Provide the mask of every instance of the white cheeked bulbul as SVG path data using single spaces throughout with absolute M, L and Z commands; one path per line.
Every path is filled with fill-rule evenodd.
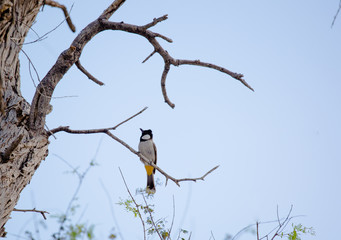
M 155 165 L 157 162 L 157 150 L 154 142 L 153 141 L 153 135 L 151 130 L 144 130 L 140 128 L 141 132 L 142 132 L 138 148 L 140 153 L 149 160 L 153 162 Z M 155 168 L 145 163 L 145 167 L 147 174 L 147 186 L 146 190 L 149 192 L 155 192 L 155 184 L 154 180 Z

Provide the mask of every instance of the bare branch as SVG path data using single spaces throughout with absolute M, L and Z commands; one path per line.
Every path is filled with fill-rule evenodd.
M 55 64 L 39 84 L 32 102 L 29 121 L 29 126 L 32 131 L 42 131 L 45 123 L 47 108 L 53 93 L 56 86 L 71 66 L 77 62 L 86 44 L 98 33 L 107 30 L 117 30 L 136 34 L 142 36 L 147 39 L 154 48 L 154 49 L 163 59 L 165 63 L 165 67 L 161 79 L 161 86 L 163 95 L 166 103 L 173 108 L 175 105 L 169 99 L 167 95 L 165 81 L 171 65 L 177 66 L 182 65 L 194 65 L 211 68 L 222 72 L 236 79 L 250 89 L 253 90 L 245 81 L 242 74 L 235 73 L 225 68 L 213 64 L 202 62 L 198 60 L 187 60 L 175 59 L 161 46 L 157 40 L 157 38 L 161 38 L 169 42 L 173 40 L 158 33 L 153 32 L 148 29 L 158 23 L 167 19 L 166 15 L 159 18 L 155 19 L 150 23 L 142 26 L 127 24 L 123 22 L 112 22 L 108 20 L 112 15 L 126 0 L 115 0 L 99 17 L 99 18 L 87 25 L 78 35 L 74 40 L 69 48 L 61 53 Z
M 46 0 L 45 3 L 47 5 L 52 6 L 50 7 L 55 7 L 60 8 L 63 12 L 69 27 L 73 33 L 74 32 L 76 31 L 74 24 L 72 22 L 68 12 L 65 6 L 61 4 L 58 3 L 58 2 L 51 0 Z
M 153 33 L 154 37 L 158 37 L 163 39 L 168 42 L 171 43 L 173 42 L 173 40 L 163 35 L 158 33 L 154 33 L 154 35 Z
M 115 126 L 114 126 L 112 130 L 114 130 L 121 125 L 132 119 L 145 111 L 148 107 L 144 107 L 142 110 L 132 116 L 125 120 Z
M 164 21 L 168 19 L 168 14 L 167 14 L 163 16 L 158 18 L 154 18 L 152 22 L 147 24 L 143 26 L 141 27 L 145 29 L 146 29 L 150 28 L 154 26 L 158 23 L 162 21 Z
M 166 185 L 169 179 L 173 181 L 174 183 L 180 187 L 180 182 L 185 181 L 192 181 L 196 182 L 198 180 L 204 180 L 204 178 L 218 168 L 220 166 L 217 166 L 213 168 L 206 173 L 201 177 L 195 178 L 189 178 L 177 179 L 171 176 L 144 156 L 139 152 L 134 149 L 122 140 L 114 135 L 109 131 L 118 126 L 122 124 L 123 124 L 123 122 L 119 124 L 112 128 L 93 129 L 87 130 L 73 130 L 69 128 L 69 126 L 60 127 L 53 129 L 52 129 L 50 134 L 55 133 L 62 131 L 74 134 L 87 134 L 104 133 L 106 134 L 121 144 L 133 153 L 139 157 L 142 162 L 152 166 L 156 169 L 163 175 L 166 177 Z M 124 121 L 125 122 L 132 118 L 132 117 Z
M 254 89 L 242 78 L 245 77 L 241 74 L 232 72 L 225 68 L 209 63 L 202 62 L 199 60 L 175 60 L 175 64 L 173 64 L 177 66 L 180 65 L 193 65 L 210 68 L 214 69 L 229 75 L 233 78 L 239 81 L 245 86 L 251 90 L 254 91 Z
M 105 84 L 97 79 L 86 70 L 81 64 L 79 60 L 75 62 L 75 64 L 81 72 L 82 72 L 91 80 L 101 86 Z
M 108 131 L 107 130 L 106 134 L 115 140 L 120 143 L 133 153 L 138 156 L 143 163 L 150 165 L 156 169 L 163 175 L 166 177 L 166 185 L 169 179 L 173 181 L 174 183 L 180 187 L 180 185 L 179 183 L 183 181 L 192 181 L 196 182 L 198 180 L 204 180 L 205 177 L 219 167 L 220 166 L 217 166 L 212 169 L 205 174 L 201 177 L 197 178 L 189 178 L 177 179 L 173 177 L 168 174 L 163 170 L 155 164 L 140 153 L 135 150 L 122 140 L 117 137 L 110 132 Z
M 153 32 L 144 28 L 147 25 L 139 26 L 128 24 L 121 22 L 120 23 L 101 20 L 102 26 L 106 29 L 116 30 L 120 30 L 140 35 L 146 38 L 153 46 L 156 52 L 160 54 L 164 61 L 165 65 L 163 73 L 161 79 L 161 83 L 162 91 L 165 101 L 170 107 L 174 108 L 175 106 L 169 99 L 167 95 L 165 83 L 167 75 L 169 71 L 171 65 L 177 66 L 184 65 L 194 65 L 214 69 L 222 72 L 241 82 L 245 86 L 254 92 L 254 89 L 243 79 L 243 75 L 238 73 L 233 72 L 227 69 L 217 65 L 199 61 L 201 60 L 192 60 L 174 59 L 159 43 L 156 38 L 159 37 L 165 39 L 167 42 L 172 40 L 158 33 Z
M 189 178 L 177 179 L 177 182 L 186 181 L 192 181 L 197 182 L 195 181 L 200 180 L 204 181 L 206 176 L 213 172 L 215 170 L 220 166 L 218 165 L 216 166 L 207 172 L 201 177 L 195 178 Z
M 156 51 L 155 49 L 144 61 L 141 62 L 144 63 L 157 52 Z
M 21 45 L 26 45 L 38 42 L 46 39 L 50 33 L 51 33 L 61 26 L 64 22 L 65 21 L 66 21 L 70 18 L 66 17 L 59 23 L 59 24 L 52 29 L 47 32 L 41 36 L 39 36 L 36 32 L 37 38 L 37 39 L 30 42 L 26 42 Z M 70 9 L 70 13 L 71 12 L 73 5 L 72 5 Z M 32 27 L 31 30 L 33 30 Z M 68 15 L 70 14 L 69 12 Z
M 103 133 L 107 133 L 107 131 L 111 130 L 115 130 L 121 125 L 132 119 L 145 111 L 148 107 L 144 107 L 142 110 L 128 118 L 120 123 L 113 127 L 97 129 L 81 130 L 73 130 L 69 129 L 69 126 L 61 126 L 51 130 L 48 132 L 49 136 L 62 131 L 73 134 L 86 134 Z
M 168 62 L 166 62 L 164 68 L 164 70 L 162 74 L 161 81 L 161 87 L 165 102 L 172 108 L 176 107 L 175 106 L 175 104 L 170 101 L 167 94 L 166 87 L 166 80 L 168 73 L 170 69 L 170 63 Z
M 49 212 L 40 210 L 36 210 L 35 208 L 31 209 L 18 209 L 14 208 L 13 211 L 22 212 L 33 212 L 40 213 L 46 221 L 46 219 L 47 219 L 45 215 L 45 214 L 49 214 Z
M 119 8 L 125 1 L 126 0 L 115 0 L 101 15 L 99 18 L 100 19 L 109 19 Z
M 136 202 L 129 189 L 126 182 L 122 172 L 120 168 L 119 169 L 120 173 L 124 182 L 126 188 L 131 198 L 134 203 L 138 213 L 139 218 L 140 218 L 143 228 L 144 238 L 144 240 L 146 240 L 146 233 L 144 221 L 141 214 L 139 210 L 139 206 Z
M 258 220 L 255 224 L 251 224 L 247 226 L 242 229 L 236 234 L 235 234 L 231 240 L 233 240 L 237 239 L 240 235 L 240 234 L 244 232 L 250 228 L 256 226 L 257 234 L 257 240 L 268 239 L 269 239 L 270 236 L 272 232 L 274 232 L 277 228 L 277 230 L 273 238 L 277 236 L 282 232 L 283 232 L 287 225 L 291 220 L 291 219 L 304 216 L 305 215 L 300 215 L 292 216 L 290 217 L 292 210 L 292 205 L 287 216 L 279 219 L 268 221 L 262 222 L 258 222 Z M 259 237 L 259 229 L 258 231 L 259 225 L 261 225 L 275 223 L 281 222 L 282 229 L 279 231 L 278 232 L 279 225 L 278 225 L 267 234 L 265 236 L 261 237 Z M 284 220 L 283 221 L 283 222 L 280 221 Z

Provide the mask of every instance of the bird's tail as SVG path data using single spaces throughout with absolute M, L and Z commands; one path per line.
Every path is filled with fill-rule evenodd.
M 146 189 L 147 191 L 155 193 L 156 189 L 155 188 L 154 178 L 154 174 L 150 174 L 152 175 L 147 175 L 147 187 Z

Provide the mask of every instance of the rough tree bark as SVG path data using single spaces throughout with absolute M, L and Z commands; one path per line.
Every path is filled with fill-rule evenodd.
M 149 59 L 153 54 L 157 53 L 163 58 L 165 66 L 161 79 L 161 87 L 165 102 L 173 108 L 175 106 L 168 98 L 165 85 L 167 75 L 171 66 L 192 65 L 211 68 L 222 72 L 239 81 L 247 87 L 253 90 L 245 81 L 242 74 L 235 73 L 216 65 L 195 60 L 174 59 L 159 43 L 157 39 L 162 39 L 171 43 L 172 40 L 162 35 L 148 30 L 158 23 L 167 19 L 167 15 L 157 18 L 145 25 L 140 26 L 128 24 L 121 22 L 110 22 L 109 19 L 116 10 L 123 4 L 126 0 L 116 0 L 94 21 L 88 24 L 77 36 L 68 49 L 62 52 L 53 66 L 37 87 L 32 103 L 30 104 L 23 98 L 20 91 L 19 54 L 27 33 L 41 8 L 44 3 L 53 6 L 61 8 L 66 12 L 65 7 L 51 0 L 0 0 L 0 136 L 0 238 L 6 235 L 4 226 L 19 199 L 20 193 L 30 181 L 41 161 L 45 159 L 48 153 L 48 137 L 59 131 L 74 133 L 95 133 L 100 132 L 105 133 L 125 146 L 131 151 L 141 157 L 137 152 L 109 132 L 112 128 L 97 130 L 77 131 L 62 127 L 48 131 L 44 129 L 46 116 L 51 108 L 50 101 L 55 88 L 64 75 L 70 68 L 74 64 L 87 76 L 96 83 L 102 85 L 103 83 L 97 80 L 82 67 L 79 60 L 84 46 L 97 34 L 105 30 L 118 30 L 143 36 L 155 49 L 145 61 Z M 202 179 L 216 168 L 211 170 L 201 178 L 193 179 L 174 179 L 155 166 L 167 179 L 171 179 L 177 184 L 181 181 Z
M 13 209 L 18 201 L 21 192 L 31 179 L 40 162 L 47 156 L 48 150 L 48 136 L 42 131 L 33 131 L 29 128 L 28 123 L 30 108 L 30 104 L 22 97 L 20 89 L 20 71 L 19 55 L 21 47 L 29 30 L 39 11 L 43 0 L 30 1 L 24 0 L 0 0 L 0 111 L 1 115 L 0 122 L 0 220 L 0 238 L 5 236 L 4 225 L 8 220 Z

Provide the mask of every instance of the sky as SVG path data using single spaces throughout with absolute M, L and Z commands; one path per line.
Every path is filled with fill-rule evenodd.
M 256 91 L 251 91 L 232 78 L 215 70 L 193 66 L 171 67 L 166 83 L 169 99 L 176 104 L 174 110 L 164 103 L 160 85 L 163 63 L 162 57 L 155 55 L 145 63 L 140 63 L 154 50 L 147 40 L 139 36 L 122 32 L 106 31 L 99 34 L 86 45 L 80 58 L 82 65 L 106 85 L 100 86 L 94 84 L 74 66 L 68 71 L 55 90 L 52 101 L 53 111 L 48 115 L 46 125 L 50 129 L 60 126 L 68 126 L 72 129 L 90 129 L 114 126 L 147 106 L 146 111 L 112 132 L 136 150 L 141 132 L 139 128 L 152 129 L 158 150 L 158 165 L 174 178 L 199 177 L 216 165 L 220 167 L 200 182 L 182 182 L 180 188 L 170 181 L 165 185 L 165 178 L 157 171 L 158 185 L 154 198 L 149 200 L 154 205 L 156 218 L 165 217 L 170 226 L 174 211 L 173 240 L 181 228 L 191 232 L 191 239 L 224 239 L 227 234 L 234 235 L 250 224 L 275 220 L 277 216 L 286 217 L 292 205 L 293 223 L 315 228 L 316 236 L 305 235 L 302 239 L 335 239 L 339 234 L 341 207 L 341 177 L 340 173 L 341 115 L 340 109 L 341 73 L 341 17 L 331 26 L 340 1 L 274 1 L 264 0 L 216 1 L 190 0 L 184 1 L 128 0 L 110 19 L 140 25 L 148 23 L 154 18 L 168 14 L 169 19 L 150 29 L 173 39 L 173 44 L 159 39 L 160 44 L 175 58 L 206 61 L 222 66 L 232 71 L 244 74 L 246 80 Z M 146 175 L 143 165 L 138 158 L 121 145 L 103 134 L 87 135 L 75 135 L 57 132 L 56 139 L 50 137 L 49 155 L 41 164 L 29 184 L 23 191 L 16 208 L 23 209 L 35 208 L 48 211 L 47 229 L 40 228 L 36 239 L 47 239 L 57 228 L 55 216 L 64 212 L 78 185 L 78 179 L 69 165 L 83 173 L 93 159 L 97 164 L 86 173 L 77 198 L 78 207 L 74 221 L 95 224 L 96 239 L 106 239 L 112 227 L 120 239 L 143 239 L 141 222 L 117 203 L 129 196 L 119 171 L 120 167 L 130 190 L 139 203 L 144 202 L 140 195 L 135 195 L 135 190 L 146 186 Z M 42 41 L 26 45 L 22 48 L 30 58 L 41 80 L 55 62 L 59 54 L 70 46 L 71 42 L 84 27 L 99 16 L 112 1 L 64 1 L 76 27 L 76 33 L 72 33 L 64 22 Z M 42 219 L 40 214 L 13 212 L 7 225 L 8 239 L 25 239 L 25 230 L 34 232 Z M 55 28 L 64 18 L 60 10 L 45 6 L 32 28 L 41 36 Z M 30 77 L 27 57 L 21 54 L 22 95 L 31 103 L 38 80 L 36 76 Z M 259 228 L 261 236 L 277 225 L 263 223 Z M 236 240 L 257 239 L 252 233 L 243 233 Z M 31 30 L 25 42 L 34 41 L 37 37 Z

